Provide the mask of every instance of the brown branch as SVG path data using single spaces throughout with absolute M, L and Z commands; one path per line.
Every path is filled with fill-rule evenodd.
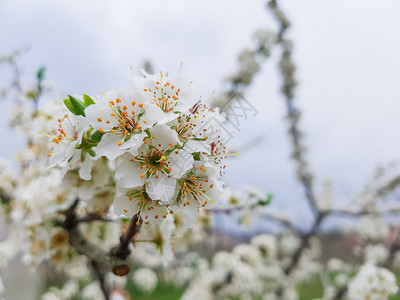
M 79 218 L 76 214 L 76 209 L 79 203 L 79 199 L 77 199 L 66 212 L 66 218 L 62 228 L 67 230 L 69 234 L 69 240 L 70 244 L 78 253 L 87 257 L 91 264 L 95 276 L 99 282 L 103 293 L 106 300 L 109 299 L 110 292 L 105 282 L 105 275 L 112 270 L 114 274 L 122 276 L 127 274 L 130 270 L 129 266 L 124 262 L 130 253 L 129 246 L 130 243 L 138 233 L 140 229 L 140 217 L 134 216 L 126 233 L 121 235 L 119 244 L 108 252 L 101 249 L 92 244 L 83 236 L 79 230 L 78 225 L 83 222 L 102 221 L 108 222 L 110 220 L 103 219 L 96 215 L 88 215 L 85 217 Z
M 268 6 L 280 25 L 279 36 L 276 44 L 282 48 L 282 53 L 279 65 L 283 81 L 281 91 L 284 94 L 287 113 L 287 119 L 289 123 L 289 134 L 293 148 L 292 152 L 292 156 L 297 165 L 297 176 L 300 183 L 302 184 L 306 198 L 311 208 L 316 215 L 318 212 L 318 208 L 313 185 L 313 176 L 309 170 L 308 165 L 309 165 L 305 158 L 305 147 L 302 142 L 302 133 L 298 127 L 301 114 L 300 110 L 294 105 L 294 94 L 297 81 L 294 75 L 296 68 L 292 60 L 292 42 L 285 37 L 285 33 L 290 26 L 288 19 L 279 7 L 276 0 L 270 0 Z
M 356 211 L 349 211 L 341 209 L 335 209 L 323 211 L 326 213 L 331 215 L 346 216 L 354 217 L 358 217 L 366 215 L 395 215 L 400 214 L 400 210 L 398 209 L 393 209 L 390 208 L 388 209 L 377 211 L 372 211 L 363 209 Z
M 301 237 L 301 242 L 299 248 L 298 248 L 293 256 L 291 263 L 289 265 L 284 271 L 286 275 L 289 275 L 298 264 L 301 258 L 301 256 L 303 252 L 307 247 L 311 238 L 312 237 L 317 234 L 318 231 L 323 220 L 326 218 L 327 214 L 325 213 L 319 213 L 316 219 L 315 220 L 313 225 L 309 231 Z
M 299 109 L 295 106 L 294 99 L 297 82 L 294 74 L 296 69 L 292 59 L 292 42 L 285 37 L 286 30 L 290 27 L 290 23 L 287 17 L 279 7 L 276 0 L 270 0 L 268 4 L 269 9 L 277 20 L 280 27 L 277 43 L 280 47 L 282 51 L 279 67 L 283 79 L 281 91 L 285 98 L 285 102 L 287 113 L 287 119 L 289 123 L 289 135 L 292 146 L 292 158 L 296 161 L 297 177 L 303 188 L 307 202 L 315 215 L 314 223 L 307 233 L 301 235 L 301 241 L 299 246 L 294 254 L 290 264 L 284 270 L 284 274 L 289 275 L 295 269 L 299 262 L 304 251 L 308 246 L 310 240 L 318 231 L 322 222 L 329 213 L 319 211 L 317 204 L 313 183 L 313 176 L 309 170 L 309 165 L 305 158 L 305 147 L 302 142 L 302 133 L 298 127 L 301 114 Z M 276 292 L 277 296 L 282 295 L 283 291 L 281 286 Z
M 333 298 L 333 300 L 337 300 L 344 299 L 342 298 L 346 295 L 348 288 L 348 286 L 346 285 L 344 286 L 338 290 Z
M 121 235 L 119 245 L 110 250 L 110 255 L 118 258 L 122 260 L 124 260 L 128 257 L 131 252 L 129 248 L 130 243 L 133 242 L 138 233 L 139 233 L 142 221 L 140 215 L 136 214 L 132 217 L 132 219 L 130 225 L 126 233 Z
M 80 254 L 86 256 L 89 260 L 92 266 L 93 271 L 95 275 L 100 284 L 103 294 L 106 300 L 110 299 L 109 298 L 109 292 L 105 284 L 104 279 L 107 272 L 106 262 L 108 262 L 106 258 L 107 254 L 102 250 L 87 241 L 82 235 L 78 229 L 79 222 L 77 222 L 76 209 L 80 199 L 76 199 L 72 206 L 68 210 L 66 213 L 66 219 L 63 226 L 69 233 L 69 241 L 71 246 Z
M 87 214 L 89 215 L 79 218 L 76 219 L 76 223 L 89 223 L 94 221 L 105 222 L 110 222 L 114 221 L 110 219 L 105 219 L 100 216 L 96 214 Z
M 368 214 L 374 214 L 375 212 L 363 208 L 357 211 L 335 210 L 321 210 L 318 206 L 313 183 L 313 175 L 309 169 L 309 165 L 305 157 L 306 152 L 302 139 L 302 133 L 299 128 L 299 124 L 301 113 L 294 103 L 295 93 L 295 89 L 297 81 L 294 75 L 296 67 L 292 59 L 292 42 L 285 37 L 286 30 L 290 27 L 290 22 L 278 5 L 276 0 L 270 0 L 268 6 L 274 16 L 277 20 L 280 26 L 278 39 L 276 44 L 281 47 L 282 51 L 279 67 L 283 80 L 281 88 L 281 92 L 285 97 L 285 102 L 287 114 L 287 119 L 289 123 L 289 134 L 292 146 L 292 156 L 296 163 L 297 175 L 299 181 L 303 187 L 305 196 L 310 207 L 314 213 L 315 217 L 314 223 L 307 233 L 302 235 L 300 244 L 293 256 L 291 263 L 284 269 L 285 275 L 290 275 L 298 264 L 304 251 L 308 247 L 311 237 L 316 235 L 323 221 L 327 216 L 334 215 L 339 215 L 359 217 Z M 400 185 L 400 177 L 396 177 L 384 187 L 377 191 L 377 196 L 385 196 Z M 389 256 L 387 262 L 389 266 L 392 262 L 396 253 L 400 248 L 400 244 L 393 244 L 390 248 Z M 337 291 L 334 299 L 342 299 L 345 295 L 347 291 L 347 286 Z M 395 209 L 388 209 L 382 214 L 396 214 L 400 212 Z M 277 296 L 281 296 L 284 288 L 280 287 L 276 292 Z M 383 212 L 376 212 L 377 214 Z

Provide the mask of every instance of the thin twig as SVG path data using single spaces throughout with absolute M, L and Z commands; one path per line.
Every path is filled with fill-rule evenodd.
M 140 215 L 136 214 L 132 217 L 132 218 L 131 222 L 127 231 L 125 234 L 121 235 L 119 245 L 110 250 L 110 255 L 118 258 L 122 260 L 125 260 L 129 255 L 131 251 L 130 251 L 129 247 L 130 243 L 134 240 L 135 236 L 139 233 L 141 225 L 141 219 Z
M 114 274 L 122 276 L 127 274 L 131 268 L 124 262 L 130 254 L 129 245 L 138 233 L 140 229 L 140 216 L 134 216 L 126 233 L 121 235 L 119 244 L 108 252 L 106 252 L 92 244 L 81 234 L 78 228 L 78 224 L 85 222 L 100 221 L 104 221 L 108 222 L 110 220 L 103 219 L 98 216 L 93 214 L 78 218 L 76 214 L 76 209 L 79 203 L 79 199 L 76 199 L 69 209 L 66 212 L 66 218 L 62 228 L 66 229 L 69 233 L 69 238 L 70 244 L 79 254 L 84 255 L 88 258 L 92 266 L 93 271 L 96 278 L 99 282 L 103 293 L 106 300 L 109 299 L 110 292 L 105 282 L 105 277 L 106 273 L 112 270 Z
M 78 225 L 76 213 L 76 209 L 79 203 L 78 197 L 66 213 L 66 219 L 63 226 L 69 233 L 69 240 L 70 244 L 79 254 L 84 255 L 88 258 L 92 266 L 93 271 L 95 276 L 99 281 L 101 289 L 106 300 L 110 299 L 109 298 L 109 291 L 104 282 L 105 276 L 107 269 L 106 264 L 107 260 L 106 258 L 107 254 L 103 251 L 87 241 L 82 235 L 78 229 Z

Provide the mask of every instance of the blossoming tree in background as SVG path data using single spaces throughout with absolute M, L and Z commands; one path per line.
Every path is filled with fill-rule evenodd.
M 0 269 L 5 269 L 18 254 L 25 264 L 39 271 L 44 269 L 49 283 L 41 292 L 40 299 L 128 299 L 136 293 L 149 294 L 163 284 L 179 290 L 181 299 L 259 299 L 266 300 L 315 299 L 387 299 L 398 291 L 395 274 L 400 266 L 400 233 L 398 219 L 400 208 L 394 196 L 400 183 L 398 165 L 394 164 L 379 171 L 366 185 L 365 189 L 344 207 L 335 206 L 330 183 L 321 191 L 315 191 L 312 174 L 307 162 L 299 122 L 301 116 L 295 102 L 295 66 L 291 58 L 293 45 L 286 35 L 290 23 L 275 1 L 271 0 L 267 5 L 280 25 L 278 31 L 260 30 L 255 35 L 256 45 L 253 50 L 245 50 L 239 55 L 240 70 L 229 77 L 230 89 L 212 96 L 213 109 L 200 101 L 200 91 L 196 84 L 182 77 L 148 70 L 133 78 L 129 84 L 98 95 L 71 95 L 63 101 L 53 101 L 57 91 L 44 80 L 44 69 L 40 69 L 34 85 L 26 86 L 20 78 L 16 61 L 18 53 L 3 57 L 1 62 L 14 68 L 16 76 L 12 86 L 17 95 L 16 105 L 12 114 L 11 125 L 26 138 L 26 148 L 16 156 L 21 166 L 16 172 L 4 159 L 0 164 L 0 194 L 2 219 L 9 225 L 9 237 L 0 243 Z M 274 50 L 282 55 L 279 64 L 294 159 L 297 167 L 297 177 L 304 188 L 306 202 L 314 213 L 313 226 L 303 231 L 283 212 L 274 212 L 266 207 L 272 197 L 253 188 L 239 191 L 224 186 L 223 176 L 226 171 L 226 160 L 233 154 L 229 147 L 230 134 L 225 127 L 232 119 L 231 109 L 250 86 L 262 63 Z M 217 251 L 213 245 L 222 234 L 214 224 L 221 214 L 229 214 L 245 224 L 259 218 L 279 225 L 279 231 L 268 230 L 230 248 Z M 351 258 L 326 252 L 321 226 L 329 217 L 339 221 L 342 216 L 358 220 L 352 228 L 343 228 L 343 238 L 351 237 Z M 317 281 L 319 294 L 305 294 L 301 287 Z M 0 279 L 0 299 L 9 287 Z

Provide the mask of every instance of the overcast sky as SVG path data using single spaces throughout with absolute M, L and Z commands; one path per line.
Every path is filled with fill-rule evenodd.
M 242 49 L 252 46 L 252 33 L 259 28 L 275 28 L 275 23 L 265 8 L 265 0 L 244 1 L 220 0 L 186 1 L 182 0 L 156 1 L 121 0 L 117 1 L 81 0 L 56 1 L 52 0 L 1 0 L 0 5 L 0 53 L 4 54 L 25 45 L 31 45 L 31 50 L 19 61 L 28 79 L 40 65 L 47 66 L 47 78 L 57 84 L 64 95 L 76 93 L 96 94 L 124 84 L 131 78 L 130 66 L 137 71 L 145 59 L 149 59 L 157 69 L 176 75 L 183 61 L 183 75 L 199 83 L 205 99 L 214 90 L 222 89 L 222 79 L 237 69 L 237 55 Z M 288 35 L 295 41 L 294 57 L 298 67 L 297 76 L 299 81 L 296 102 L 303 112 L 301 127 L 305 131 L 311 166 L 317 177 L 317 188 L 326 179 L 334 180 L 336 197 L 342 201 L 349 198 L 362 188 L 362 184 L 378 164 L 389 162 L 399 157 L 400 99 L 399 80 L 400 76 L 400 2 L 396 0 L 361 0 L 309 1 L 281 0 L 293 26 Z M 251 184 L 275 195 L 274 207 L 303 211 L 301 188 L 296 182 L 293 163 L 289 160 L 290 148 L 286 134 L 287 125 L 284 121 L 284 103 L 278 91 L 280 79 L 277 75 L 277 56 L 266 62 L 245 97 L 258 111 L 257 116 L 242 123 L 242 128 L 233 142 L 239 146 L 263 136 L 263 142 L 229 161 L 228 180 L 232 185 Z M 21 142 L 6 127 L 10 104 L 0 103 L 1 155 L 11 159 L 14 151 L 21 147 Z M 0 76 L 5 77 L 4 69 Z

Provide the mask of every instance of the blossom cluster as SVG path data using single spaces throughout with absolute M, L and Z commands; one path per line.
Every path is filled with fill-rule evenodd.
M 225 143 L 226 137 L 219 124 L 225 120 L 223 115 L 201 103 L 198 85 L 183 78 L 171 78 L 165 73 L 150 74 L 144 73 L 144 77 L 137 76 L 126 86 L 112 90 L 97 97 L 83 96 L 83 100 L 70 96 L 64 102 L 70 112 L 59 118 L 57 129 L 50 133 L 52 144 L 51 150 L 48 154 L 51 166 L 59 166 L 65 174 L 70 171 L 77 172 L 82 180 L 91 181 L 93 176 L 93 168 L 103 159 L 113 164 L 110 177 L 116 182 L 116 195 L 113 205 L 115 214 L 128 217 L 139 214 L 144 224 L 159 223 L 179 209 L 183 212 L 185 224 L 192 226 L 197 218 L 199 208 L 209 208 L 215 206 L 223 185 L 220 178 L 226 171 L 222 160 L 228 156 Z
M 23 262 L 34 268 L 44 262 L 67 279 L 62 287 L 49 287 L 41 299 L 105 299 L 99 282 L 91 282 L 91 256 L 82 254 L 70 244 L 72 234 L 66 229 L 66 213 L 78 196 L 80 200 L 75 211 L 81 233 L 89 242 L 107 253 L 116 245 L 117 238 L 128 229 L 129 221 L 124 218 L 140 214 L 139 223 L 147 224 L 156 223 L 160 226 L 142 226 L 135 240 L 135 248 L 126 261 L 133 273 L 128 276 L 118 278 L 111 272 L 105 273 L 105 284 L 115 296 L 128 298 L 123 288 L 131 280 L 139 291 L 150 294 L 160 284 L 173 284 L 181 289 L 186 288 L 183 299 L 235 299 L 294 300 L 304 297 L 298 287 L 313 281 L 319 281 L 323 288 L 323 300 L 336 299 L 344 293 L 351 299 L 387 298 L 397 290 L 394 273 L 400 266 L 399 239 L 396 219 L 386 218 L 386 213 L 400 213 L 397 197 L 390 197 L 398 186 L 399 167 L 393 167 L 391 174 L 373 178 L 362 193 L 344 206 L 335 206 L 333 185 L 329 182 L 315 196 L 316 206 L 323 217 L 337 213 L 360 218 L 360 223 L 348 223 L 341 247 L 350 244 L 348 251 L 326 252 L 332 257 L 325 263 L 326 235 L 316 227 L 307 233 L 287 211 L 264 210 L 273 197 L 251 188 L 246 192 L 222 188 L 221 176 L 226 168 L 222 161 L 227 155 L 223 126 L 224 115 L 200 102 L 199 89 L 195 84 L 181 78 L 172 79 L 165 73 L 135 77 L 130 84 L 96 96 L 70 96 L 65 101 L 47 102 L 31 111 L 28 104 L 39 91 L 21 90 L 21 105 L 12 113 L 12 125 L 26 137 L 27 147 L 16 156 L 22 168 L 17 172 L 11 172 L 8 164 L 0 159 L 0 211 L 10 226 L 8 238 L 0 243 L 0 269 L 5 269 L 13 257 L 21 251 Z M 220 214 L 229 215 L 230 221 L 237 216 L 241 227 L 253 226 L 256 218 L 263 217 L 262 225 L 272 222 L 287 229 L 273 235 L 266 226 L 261 229 L 262 234 L 253 237 L 248 244 L 236 244 L 238 240 L 221 237 L 228 233 L 221 230 Z M 240 57 L 241 72 L 229 79 L 236 84 L 248 85 L 259 68 L 256 51 L 244 51 Z M 265 51 L 277 36 L 266 32 L 258 32 Z M 8 287 L 7 271 L 2 271 L 4 286 Z M 227 92 L 220 102 L 224 104 L 229 98 Z M 290 63 L 281 64 L 290 73 Z M 225 209 L 212 209 L 218 203 Z M 348 259 L 347 255 L 356 256 L 356 260 Z M 3 291 L 0 278 L 0 300 Z M 45 168 L 48 160 L 53 168 Z M 39 85 L 35 84 L 27 88 L 34 89 Z M 226 250 L 215 253 L 216 249 Z
M 378 267 L 373 264 L 365 264 L 360 270 L 356 277 L 350 282 L 349 287 L 349 298 L 353 300 L 362 299 L 372 299 L 370 300 L 387 299 L 391 295 L 397 293 L 398 289 L 396 281 L 395 275 L 388 270 L 383 268 Z

